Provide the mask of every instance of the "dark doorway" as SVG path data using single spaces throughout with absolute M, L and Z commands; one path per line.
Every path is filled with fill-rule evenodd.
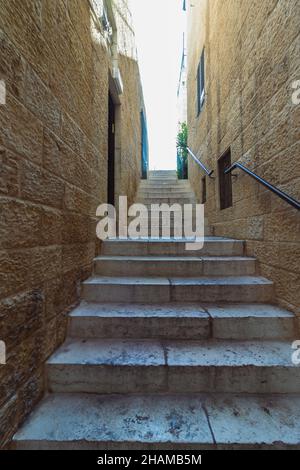
M 207 190 L 206 183 L 206 179 L 205 175 L 202 179 L 202 199 L 201 203 L 204 204 L 206 203 L 207 199 Z
M 222 155 L 218 161 L 219 179 L 219 187 L 220 205 L 220 209 L 223 210 L 228 208 L 232 206 L 233 202 L 232 193 L 232 181 L 231 174 L 225 174 L 224 171 L 231 166 L 231 152 L 229 148 L 224 155 Z
M 110 93 L 109 92 L 108 115 L 108 177 L 107 196 L 108 204 L 114 205 L 115 201 L 115 106 L 114 102 Z

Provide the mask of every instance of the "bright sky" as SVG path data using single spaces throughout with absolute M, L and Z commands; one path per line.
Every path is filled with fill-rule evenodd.
M 176 140 L 178 120 L 177 111 L 177 91 L 180 70 L 185 14 L 182 9 L 183 0 L 130 0 L 134 23 L 140 68 L 143 86 L 147 117 L 150 152 L 150 169 L 174 169 L 176 165 Z

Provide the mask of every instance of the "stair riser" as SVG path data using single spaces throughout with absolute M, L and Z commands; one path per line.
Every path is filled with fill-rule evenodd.
M 153 204 L 195 204 L 196 202 L 194 198 L 190 196 L 186 197 L 183 197 L 175 195 L 172 197 L 158 197 L 154 199 L 153 197 L 141 197 L 137 199 L 137 203 L 146 205 L 147 206 Z
M 204 444 L 195 444 L 165 443 L 166 442 L 158 443 L 135 442 L 133 441 L 113 442 L 107 441 L 103 442 L 99 441 L 89 441 L 88 439 L 84 441 L 75 441 L 70 442 L 66 441 L 61 441 L 57 442 L 53 441 L 20 441 L 14 444 L 12 448 L 14 450 L 72 450 L 70 451 L 79 450 L 94 450 L 112 451 L 116 450 L 118 451 L 139 450 L 143 451 L 148 450 L 154 450 L 159 451 L 164 450 L 168 451 L 175 450 L 201 450 L 216 449 L 216 446 L 210 443 Z M 246 448 L 256 448 L 261 446 L 249 446 Z M 269 449 L 270 447 L 274 450 L 274 446 L 265 446 Z M 245 446 L 237 446 L 238 449 Z M 224 450 L 228 446 L 223 446 Z M 231 449 L 231 445 L 227 448 Z
M 253 302 L 268 302 L 272 300 L 273 294 L 273 285 L 226 285 L 222 286 L 218 285 L 196 285 L 192 286 L 184 285 L 173 286 L 165 285 L 110 285 L 84 284 L 82 288 L 82 299 L 91 302 L 106 302 L 117 301 L 121 303 L 125 302 L 138 303 L 144 303 L 189 302 L 197 301 L 206 302 Z
M 165 178 L 155 177 L 150 179 L 149 179 L 146 184 L 147 186 L 156 185 L 160 186 L 161 185 L 172 185 L 176 186 L 178 184 L 178 180 L 175 178 Z
M 127 339 L 183 339 L 195 340 L 208 339 L 210 336 L 210 324 L 208 318 L 179 318 L 175 317 L 169 318 L 152 318 L 138 317 L 128 318 L 124 317 L 110 318 L 89 318 L 84 317 L 80 318 L 73 318 L 70 320 L 69 333 L 69 337 L 85 338 L 112 339 L 110 338 Z
M 177 188 L 179 189 L 171 188 L 172 189 L 166 188 L 161 188 L 160 191 L 159 196 L 157 191 L 155 190 L 147 190 L 146 188 L 141 190 L 137 193 L 137 199 L 146 197 L 147 198 L 149 197 L 155 199 L 159 197 L 171 197 L 175 196 L 190 197 L 194 197 L 194 194 L 190 191 L 185 188 Z
M 193 251 L 186 250 L 186 244 L 183 242 L 164 242 L 160 241 L 152 243 L 145 242 L 136 242 L 130 241 L 126 242 L 108 242 L 110 241 L 102 243 L 102 255 L 129 256 L 145 256 L 149 255 L 158 256 L 193 256 Z M 241 242 L 229 242 L 223 243 L 213 242 L 211 243 L 205 243 L 203 248 L 195 252 L 197 256 L 243 256 L 244 244 Z
M 160 225 L 153 225 L 151 226 L 149 222 L 148 229 L 148 231 L 146 226 L 145 232 L 142 237 L 143 238 L 148 237 L 158 241 L 167 238 L 176 238 L 177 240 L 181 240 L 184 238 L 180 235 L 183 233 L 176 230 L 175 232 L 174 225 L 175 224 L 170 223 L 170 228 L 167 232 L 166 228 L 162 229 Z M 209 227 L 204 227 L 204 236 L 209 236 L 210 234 Z M 198 249 L 197 253 L 200 252 Z M 191 254 L 190 253 L 189 251 L 189 257 Z M 129 222 L 128 224 L 127 228 L 129 226 Z
M 59 393 L 99 393 L 103 394 L 118 393 L 230 393 L 299 393 L 300 381 L 300 368 L 276 366 L 263 367 L 251 366 L 192 366 L 174 366 L 170 367 L 164 366 L 115 366 L 105 365 L 97 366 L 69 364 L 65 365 L 47 365 L 49 391 Z
M 183 184 L 179 185 L 180 184 L 170 184 L 160 183 L 158 184 L 150 184 L 146 186 L 141 186 L 139 190 L 139 194 L 142 193 L 149 193 L 154 195 L 156 198 L 158 194 L 164 195 L 167 194 L 175 194 L 179 192 L 185 192 L 191 194 L 191 187 Z
M 235 261 L 203 261 L 199 259 L 199 261 L 168 261 L 167 259 L 160 261 L 145 261 L 95 260 L 95 273 L 105 276 L 133 276 L 176 277 L 218 276 L 250 275 L 255 274 L 255 260 Z
M 234 318 L 212 318 L 212 336 L 214 339 L 233 340 L 239 340 L 243 341 L 250 340 L 288 340 L 297 337 L 297 324 L 295 319 L 291 318 L 272 318 L 268 317 L 264 318 L 254 317 L 248 316 L 250 317 Z
M 288 318 L 281 319 L 275 318 L 229 318 L 223 319 L 217 318 L 209 320 L 209 318 L 183 318 L 173 317 L 169 318 L 125 317 L 74 317 L 70 319 L 69 332 L 69 336 L 74 338 L 99 339 L 158 339 L 203 340 L 211 338 L 216 339 L 241 340 L 268 340 L 291 339 L 297 337 L 296 331 L 296 326 L 293 320 Z
M 178 240 L 182 240 L 181 232 L 177 231 L 174 230 L 174 225 L 171 221 L 170 228 L 170 230 L 166 231 L 166 228 L 162 229 L 160 225 L 148 225 L 148 231 L 146 228 L 145 232 L 141 238 L 143 238 L 148 237 L 153 239 L 154 240 L 161 240 L 167 238 L 175 238 Z M 205 226 L 204 229 L 204 236 L 208 236 L 212 233 L 211 232 L 209 227 Z M 129 221 L 127 226 L 127 230 L 128 229 L 130 221 Z M 123 232 L 123 234 L 125 230 L 126 233 L 126 228 L 125 228 Z
M 167 170 L 149 170 L 148 177 L 151 178 L 153 177 L 151 176 L 158 176 L 162 175 L 166 176 L 170 175 L 178 177 L 177 176 L 177 171 L 175 170 L 171 170 L 165 169 Z
M 195 212 L 195 201 L 190 199 L 183 200 L 182 198 L 167 198 L 169 199 L 160 200 L 158 199 L 154 201 L 152 200 L 139 200 L 136 204 L 141 204 L 147 208 L 148 212 L 150 217 L 151 213 L 152 206 L 156 206 L 167 205 L 167 208 L 162 211 L 160 206 L 160 214 L 164 212 L 164 215 L 169 216 L 171 206 L 176 205 L 176 210 L 171 212 L 172 218 L 174 213 L 177 215 L 184 214 L 184 205 L 193 205 L 193 212 Z M 157 217 L 157 215 L 153 213 L 152 218 Z

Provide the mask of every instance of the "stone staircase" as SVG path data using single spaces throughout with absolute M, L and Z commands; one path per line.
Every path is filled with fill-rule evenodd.
M 95 259 L 94 276 L 82 284 L 82 302 L 70 315 L 67 341 L 48 361 L 46 368 L 49 392 L 13 439 L 13 447 L 17 449 L 215 449 L 300 448 L 300 367 L 293 365 L 291 344 L 298 336 L 298 323 L 294 315 L 273 304 L 274 292 L 272 283 L 257 274 L 255 259 L 244 256 L 244 241 L 207 237 L 202 251 L 185 251 L 185 240 L 166 239 L 124 240 L 110 240 L 103 243 L 101 256 Z M 142 182 L 137 200 L 148 203 L 166 198 L 169 202 L 194 199 L 188 182 L 178 182 L 175 174 L 153 173 L 147 182 Z
M 172 237 L 176 235 L 174 231 L 174 224 L 183 213 L 185 204 L 191 204 L 195 206 L 196 200 L 195 195 L 188 180 L 178 180 L 176 171 L 155 171 L 149 173 L 149 178 L 141 182 L 136 198 L 136 202 L 144 205 L 150 211 L 152 205 L 161 205 L 166 204 L 174 209 L 170 214 L 168 209 L 161 207 L 161 215 L 157 216 L 153 214 L 150 217 L 150 212 L 146 219 L 149 229 L 149 235 L 161 237 Z M 170 222 L 170 230 L 164 233 L 163 228 L 166 229 L 166 225 L 165 216 Z M 190 215 L 195 216 L 195 211 Z M 146 220 L 142 216 L 142 221 Z M 129 222 L 133 219 L 130 217 Z M 180 227 L 183 225 L 180 223 Z

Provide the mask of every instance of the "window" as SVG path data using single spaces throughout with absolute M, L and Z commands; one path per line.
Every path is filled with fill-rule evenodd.
M 206 183 L 206 179 L 205 175 L 202 179 L 202 194 L 201 203 L 204 204 L 206 203 L 207 199 L 207 190 Z
M 221 156 L 218 162 L 219 184 L 220 209 L 221 210 L 231 207 L 233 203 L 232 196 L 232 181 L 231 174 L 224 174 L 225 169 L 231 166 L 231 153 L 230 149 L 222 156 Z
M 201 56 L 200 62 L 198 66 L 197 75 L 197 113 L 198 117 L 201 112 L 204 105 L 205 99 L 205 49 L 203 49 Z

